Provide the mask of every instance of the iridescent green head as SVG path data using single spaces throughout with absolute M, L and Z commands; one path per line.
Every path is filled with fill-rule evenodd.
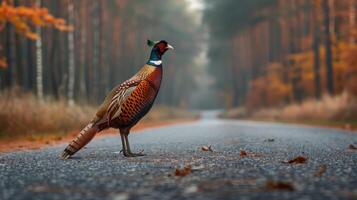
M 158 41 L 147 40 L 147 45 L 151 47 L 152 47 L 151 55 L 150 56 L 150 60 L 153 61 L 161 60 L 162 55 L 168 50 L 173 50 L 174 48 L 164 40 Z

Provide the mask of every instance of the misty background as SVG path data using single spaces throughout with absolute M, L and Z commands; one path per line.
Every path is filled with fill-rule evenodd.
M 166 53 L 163 60 L 164 78 L 156 104 L 189 109 L 207 109 L 245 107 L 249 109 L 268 108 L 302 102 L 306 99 L 319 99 L 326 94 L 333 96 L 346 92 L 355 95 L 356 63 L 355 57 L 356 49 L 356 0 L 288 0 L 187 0 L 183 1 L 165 0 L 108 0 L 104 1 L 86 0 L 45 1 L 39 0 L 14 0 L 6 2 L 15 7 L 20 6 L 30 7 L 36 5 L 48 9 L 49 13 L 58 18 L 62 18 L 73 27 L 73 31 L 62 31 L 56 28 L 30 26 L 39 36 L 36 40 L 30 37 L 22 36 L 13 24 L 16 20 L 2 24 L 0 35 L 1 50 L 0 55 L 6 59 L 6 67 L 0 68 L 0 90 L 5 91 L 12 88 L 19 88 L 23 91 L 35 94 L 38 98 L 65 99 L 72 103 L 97 105 L 102 101 L 109 90 L 130 77 L 147 61 L 151 49 L 146 44 L 146 39 L 159 40 L 164 39 L 175 47 L 175 51 Z

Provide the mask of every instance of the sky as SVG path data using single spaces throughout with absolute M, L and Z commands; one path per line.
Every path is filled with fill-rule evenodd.
M 189 4 L 189 9 L 191 10 L 198 11 L 202 11 L 204 7 L 204 5 L 203 0 L 186 0 Z

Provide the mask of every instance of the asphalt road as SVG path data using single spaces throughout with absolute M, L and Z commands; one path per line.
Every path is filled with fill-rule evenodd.
M 215 119 L 212 113 L 205 113 L 203 119 L 197 122 L 160 128 L 149 129 L 131 134 L 129 138 L 134 150 L 144 149 L 147 157 L 125 158 L 119 153 L 121 147 L 119 135 L 97 138 L 84 149 L 77 153 L 71 160 L 60 160 L 59 155 L 65 144 L 59 146 L 33 151 L 25 151 L 0 154 L 0 200 L 12 199 L 113 199 L 117 200 L 136 199 L 357 199 L 357 150 L 348 149 L 349 144 L 357 145 L 357 134 L 336 129 L 312 128 L 290 125 L 245 121 L 221 120 Z M 191 164 L 193 171 L 184 177 L 175 176 L 175 169 Z M 304 164 L 290 164 L 282 163 L 298 156 L 309 158 Z M 203 145 L 212 145 L 213 152 L 201 151 Z M 268 185 L 270 181 L 288 184 L 274 187 Z M 246 151 L 248 156 L 240 156 L 240 150 Z M 326 171 L 320 169 L 322 165 L 326 166 Z

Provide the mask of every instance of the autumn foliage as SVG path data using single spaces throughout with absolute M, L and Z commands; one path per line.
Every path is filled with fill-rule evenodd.
M 184 50 L 179 53 L 168 54 L 166 64 L 165 83 L 162 84 L 162 95 L 158 96 L 157 103 L 172 106 L 187 106 L 191 96 L 195 93 L 194 89 L 197 81 L 193 77 L 200 72 L 194 70 L 196 56 L 199 51 L 200 38 L 198 22 L 192 19 L 198 17 L 197 13 L 187 12 L 189 3 L 185 1 L 167 0 L 146 1 L 136 0 L 131 1 L 115 0 L 106 1 L 86 0 L 47 1 L 43 0 L 3 0 L 0 9 L 0 25 L 3 29 L 0 33 L 0 66 L 8 65 L 6 69 L 0 69 L 0 91 L 17 86 L 37 94 L 40 99 L 44 96 L 51 96 L 57 99 L 66 97 L 69 103 L 78 102 L 89 102 L 95 104 L 100 104 L 108 91 L 119 83 L 136 73 L 149 56 L 150 48 L 146 46 L 146 39 L 159 40 L 164 39 L 172 43 L 175 48 Z
M 39 37 L 33 29 L 33 26 L 38 27 L 52 27 L 61 31 L 69 31 L 73 29 L 72 26 L 66 24 L 65 19 L 57 18 L 50 14 L 47 8 L 43 8 L 36 6 L 29 7 L 21 6 L 16 7 L 16 6 L 9 4 L 5 1 L 2 1 L 0 8 L 0 32 L 5 28 L 7 23 L 11 24 L 14 28 L 16 33 L 23 35 L 30 39 L 35 40 Z M 0 67 L 5 67 L 7 66 L 5 58 L 0 58 Z
M 282 105 L 296 101 L 296 97 L 294 97 L 294 87 L 298 88 L 304 98 L 308 97 L 311 98 L 315 96 L 314 76 L 312 67 L 313 59 L 312 51 L 291 55 L 289 59 L 291 63 L 296 63 L 296 66 L 286 69 L 282 63 L 272 63 L 267 68 L 267 74 L 251 81 L 251 89 L 247 96 L 247 108 L 252 109 L 281 106 Z M 344 42 L 337 42 L 334 49 L 338 58 L 334 60 L 334 72 L 335 94 L 340 94 L 345 91 L 353 95 L 357 95 L 357 71 L 357 46 L 351 46 Z M 323 63 L 325 58 L 323 53 L 320 58 L 320 62 Z M 326 80 L 322 75 L 321 82 L 325 84 Z M 284 81 L 285 79 L 292 80 L 296 79 L 297 83 L 290 81 Z M 321 75 L 325 73 L 325 69 L 321 69 Z M 289 75 L 284 76 L 285 72 Z M 300 68 L 297 70 L 293 68 Z
M 308 99 L 320 99 L 326 94 L 331 96 L 341 95 L 345 90 L 353 96 L 357 95 L 357 29 L 356 0 L 339 1 L 335 0 L 318 0 L 310 1 L 298 0 L 294 1 L 278 0 L 246 0 L 236 1 L 232 0 L 216 1 L 205 0 L 213 5 L 206 10 L 206 22 L 211 31 L 211 39 L 209 57 L 211 61 L 211 73 L 217 78 L 216 85 L 226 102 L 229 102 L 227 107 L 244 107 L 250 112 L 265 108 L 280 107 L 285 105 L 301 103 Z M 226 9 L 231 9 L 231 15 L 226 14 Z

